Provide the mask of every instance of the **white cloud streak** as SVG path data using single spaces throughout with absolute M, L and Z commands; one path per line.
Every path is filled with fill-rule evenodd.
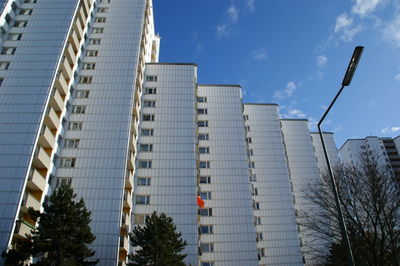
M 257 49 L 251 52 L 251 56 L 255 61 L 259 61 L 266 60 L 268 57 L 268 55 L 265 47 L 264 47 Z
M 399 47 L 400 47 L 400 16 L 396 16 L 398 17 L 392 21 L 385 26 L 383 30 L 383 34 L 384 38 L 388 40 L 394 44 L 394 46 Z
M 334 30 L 335 34 L 336 33 L 343 29 L 347 28 L 352 24 L 353 20 L 352 18 L 348 17 L 349 16 L 345 13 L 340 15 L 336 18 L 336 22 Z
M 319 55 L 318 57 L 317 55 L 316 62 L 317 60 L 317 65 L 320 66 L 326 65 L 326 64 L 328 60 L 328 58 L 324 55 Z
M 273 96 L 275 98 L 282 99 L 290 97 L 293 94 L 297 87 L 295 83 L 292 81 L 290 81 L 286 86 L 286 88 L 282 90 L 278 91 L 275 92 Z
M 379 4 L 383 2 L 382 0 L 355 0 L 355 2 L 356 2 L 352 8 L 352 12 L 362 17 L 367 15 L 371 13 L 376 9 Z
M 239 13 L 238 9 L 234 6 L 233 5 L 229 7 L 227 11 L 228 16 L 229 20 L 233 23 L 237 23 L 239 19 Z
M 400 132 L 400 126 L 398 127 L 386 127 L 381 130 L 381 133 L 395 133 Z

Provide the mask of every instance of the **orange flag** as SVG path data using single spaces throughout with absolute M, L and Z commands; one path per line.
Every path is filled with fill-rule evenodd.
M 204 200 L 202 200 L 200 196 L 197 196 L 197 204 L 200 208 L 204 208 L 205 204 Z

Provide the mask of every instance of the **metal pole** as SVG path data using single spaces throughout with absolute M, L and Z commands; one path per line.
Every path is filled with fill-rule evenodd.
M 337 208 L 339 217 L 339 223 L 341 231 L 342 236 L 342 240 L 345 244 L 348 262 L 348 266 L 354 266 L 354 260 L 349 239 L 348 236 L 346 227 L 345 222 L 343 216 L 336 184 L 334 177 L 333 171 L 331 166 L 324 139 L 320 126 L 332 107 L 335 102 L 344 88 L 345 86 L 343 85 L 325 112 L 318 124 L 318 129 L 324 153 L 331 182 Z

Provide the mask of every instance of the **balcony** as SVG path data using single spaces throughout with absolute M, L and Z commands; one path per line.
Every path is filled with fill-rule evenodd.
M 133 114 L 137 117 L 139 117 L 139 112 L 140 108 L 139 101 L 135 101 L 135 106 L 133 108 Z
M 78 51 L 79 49 L 79 47 L 80 41 L 76 32 L 76 30 L 72 30 L 72 32 L 69 36 L 69 39 L 68 39 L 72 45 L 74 49 L 74 51 Z
M 28 222 L 19 220 L 19 221 L 16 222 L 16 226 L 14 232 L 15 236 L 19 238 L 26 238 L 27 233 L 28 234 L 31 234 L 31 230 L 35 229 L 34 228 L 34 226 L 30 225 Z
M 67 94 L 68 90 L 68 82 L 61 70 L 57 75 L 56 78 L 54 86 L 59 90 L 60 94 L 61 95 L 63 96 Z
M 30 190 L 37 191 L 37 190 L 44 191 L 46 183 L 45 176 L 45 174 L 42 174 L 38 169 L 32 168 L 29 173 L 27 186 Z
M 134 182 L 133 177 L 133 173 L 131 171 L 127 171 L 126 175 L 125 184 L 125 188 L 131 190 L 133 187 Z
M 132 152 L 129 152 L 128 158 L 128 162 L 127 165 L 129 170 L 134 170 L 135 166 L 134 156 Z
M 72 77 L 72 68 L 73 64 L 70 64 L 67 59 L 66 56 L 63 56 L 63 57 L 61 65 L 61 69 L 63 73 L 63 75 L 69 79 Z
M 56 110 L 54 111 L 60 112 L 62 111 L 64 104 L 64 100 L 62 96 L 60 94 L 58 90 L 54 89 L 51 96 L 50 101 L 51 106 Z
M 130 209 L 132 206 L 132 196 L 130 191 L 129 190 L 125 190 L 124 197 L 123 208 L 126 209 Z
M 85 10 L 86 14 L 89 14 L 90 8 L 89 0 L 84 0 L 80 2 L 83 2 L 83 6 Z
M 71 44 L 68 41 L 66 48 L 66 57 L 70 65 L 74 65 L 76 61 L 76 53 L 73 48 Z
M 135 155 L 136 151 L 136 147 L 137 149 L 136 144 L 136 139 L 131 139 L 130 144 L 129 142 L 129 147 L 130 151 L 134 153 Z M 133 155 L 132 158 L 130 159 L 133 159 Z M 133 161 L 132 163 L 134 163 Z
M 83 37 L 83 28 L 79 19 L 76 19 L 76 20 L 73 26 L 74 26 L 74 28 L 76 31 L 79 39 L 82 39 Z
M 39 200 L 38 200 L 30 193 L 25 193 L 21 205 L 21 212 L 26 213 L 27 213 L 29 208 L 33 208 L 35 210 L 40 210 L 41 205 Z
M 49 168 L 51 162 L 50 157 L 47 153 L 42 147 L 38 146 L 37 146 L 32 163 L 32 166 L 36 168 L 44 168 L 48 169 L 48 166 Z
M 82 5 L 79 9 L 79 13 L 78 13 L 82 20 L 82 21 L 86 21 L 87 16 L 87 12 L 86 14 L 84 8 Z
M 120 234 L 121 236 L 125 236 L 129 234 L 130 217 L 131 216 L 127 213 L 123 213 L 122 217 L 122 221 L 120 230 Z
M 128 253 L 129 251 L 129 241 L 127 236 L 123 236 L 125 237 L 120 237 L 120 251 L 122 251 Z
M 38 140 L 40 145 L 45 148 L 53 148 L 55 143 L 55 137 L 49 128 L 45 126 L 43 126 L 41 131 L 40 133 L 39 140 Z
M 131 129 L 132 134 L 134 135 L 134 140 L 132 141 L 136 141 L 136 138 L 138 134 L 138 123 L 135 116 L 132 116 Z
M 53 108 L 49 106 L 45 116 L 44 121 L 45 125 L 46 125 L 51 129 L 55 129 L 58 127 L 60 120 L 57 114 Z

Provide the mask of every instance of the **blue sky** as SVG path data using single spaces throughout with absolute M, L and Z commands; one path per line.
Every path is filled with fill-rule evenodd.
M 311 129 L 315 131 L 315 125 L 338 90 L 355 46 L 362 45 L 365 49 L 357 70 L 350 86 L 346 88 L 326 119 L 322 129 L 335 132 L 336 143 L 340 147 L 347 138 L 361 138 L 369 135 L 388 136 L 400 136 L 400 0 L 187 0 L 153 0 L 156 32 L 161 36 L 160 62 L 189 62 L 198 64 L 199 83 L 216 84 L 241 84 L 244 92 L 244 102 L 267 103 L 279 103 L 281 117 L 290 118 L 306 118 L 310 120 Z

